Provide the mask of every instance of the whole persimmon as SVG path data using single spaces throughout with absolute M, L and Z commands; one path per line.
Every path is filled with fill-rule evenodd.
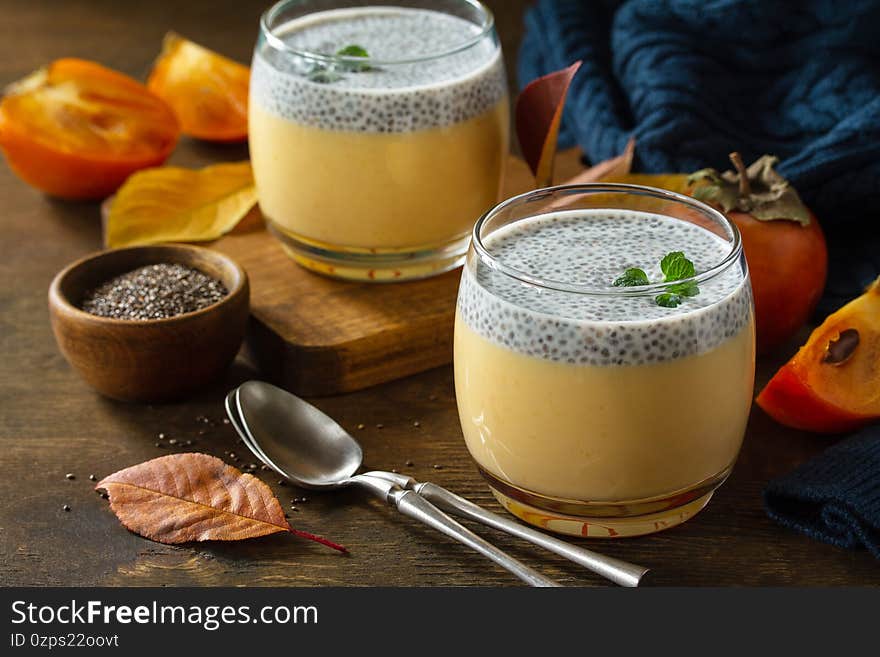
M 778 159 L 765 154 L 746 169 L 738 153 L 731 153 L 735 169 L 719 173 L 713 169 L 705 169 L 692 174 L 689 179 L 691 195 L 720 209 L 737 225 L 742 237 L 743 247 L 751 276 L 755 305 L 758 354 L 766 353 L 791 338 L 810 317 L 824 289 L 827 273 L 828 254 L 824 235 L 817 219 L 801 200 L 793 186 L 773 169 Z
M 27 183 L 53 196 L 70 199 L 101 199 L 113 193 L 133 171 L 162 164 L 172 152 L 178 140 L 180 129 L 175 115 L 166 103 L 133 78 L 90 61 L 72 58 L 57 60 L 8 87 L 0 104 L 0 146 L 11 169 Z

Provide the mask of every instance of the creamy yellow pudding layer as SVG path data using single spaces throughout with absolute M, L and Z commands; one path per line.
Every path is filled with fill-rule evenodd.
M 508 139 L 508 102 L 506 96 L 487 112 L 464 121 L 422 130 L 389 133 L 331 130 L 309 126 L 279 117 L 253 101 L 250 107 L 249 136 L 252 161 L 262 213 L 276 225 L 300 238 L 317 243 L 377 250 L 439 245 L 467 233 L 476 218 L 491 207 L 497 199 Z
M 663 362 L 634 365 L 596 366 L 564 363 L 523 354 L 492 342 L 474 331 L 459 316 L 455 326 L 455 385 L 461 424 L 468 449 L 479 465 L 493 475 L 534 493 L 581 501 L 618 501 L 644 499 L 687 488 L 716 475 L 733 464 L 740 447 L 751 402 L 754 372 L 753 325 L 748 325 L 710 351 Z

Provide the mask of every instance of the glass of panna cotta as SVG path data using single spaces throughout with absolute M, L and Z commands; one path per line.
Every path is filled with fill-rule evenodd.
M 286 0 L 275 5 L 263 15 L 253 60 L 249 104 L 250 153 L 261 210 L 269 227 L 293 259 L 305 268 L 338 278 L 389 281 L 432 276 L 462 264 L 474 219 L 497 203 L 508 148 L 509 110 L 505 71 L 492 14 L 476 0 L 413 0 L 384 2 L 379 6 L 336 0 Z
M 466 445 L 495 496 L 510 512 L 530 523 L 560 533 L 596 537 L 632 536 L 659 531 L 682 523 L 703 508 L 732 469 L 742 443 L 751 404 L 754 374 L 754 311 L 748 272 L 738 231 L 721 213 L 693 199 L 661 190 L 630 185 L 598 184 L 541 189 L 503 202 L 477 221 L 460 285 L 455 326 L 454 355 L 456 397 Z

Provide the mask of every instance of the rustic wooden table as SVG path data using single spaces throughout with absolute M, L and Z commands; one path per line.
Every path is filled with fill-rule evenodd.
M 207 544 L 173 547 L 151 542 L 125 531 L 93 487 L 89 474 L 103 475 L 167 452 L 154 446 L 158 432 L 195 443 L 196 449 L 219 455 L 242 451 L 230 427 L 221 423 L 223 394 L 234 384 L 259 375 L 240 358 L 223 381 L 186 403 L 150 406 L 115 403 L 99 397 L 79 380 L 55 347 L 48 320 L 45 295 L 52 276 L 67 263 L 101 246 L 97 204 L 56 202 L 25 186 L 0 164 L 0 348 L 0 464 L 0 585 L 513 585 L 519 582 L 482 558 L 354 492 L 302 493 L 261 472 L 286 507 L 293 497 L 309 497 L 290 518 L 297 527 L 330 537 L 351 549 L 347 557 L 294 537 L 278 536 L 235 544 Z M 830 439 L 781 429 L 755 408 L 740 459 L 732 475 L 705 510 L 683 526 L 649 537 L 609 542 L 591 541 L 589 547 L 654 568 L 658 583 L 676 585 L 841 585 L 880 584 L 878 563 L 865 551 L 848 551 L 822 544 L 773 524 L 763 512 L 760 495 L 764 483 L 827 447 Z M 145 74 L 167 28 L 247 62 L 262 2 L 63 2 L 3 0 L 0 5 L 0 85 L 16 79 L 55 57 L 72 55 L 95 59 L 139 77 Z M 353 394 L 317 401 L 363 442 L 369 467 L 400 470 L 445 486 L 487 507 L 499 510 L 466 454 L 456 414 L 450 366 Z M 569 585 L 598 586 L 605 582 L 562 559 L 550 556 L 499 533 L 485 533 L 507 551 Z M 244 146 L 213 146 L 184 140 L 171 161 L 184 166 L 247 156 Z M 519 34 L 522 2 L 494 1 L 510 63 Z M 758 386 L 794 347 L 759 365 Z

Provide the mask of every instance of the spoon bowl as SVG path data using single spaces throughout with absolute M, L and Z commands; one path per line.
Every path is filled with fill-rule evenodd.
M 363 464 L 363 453 L 359 444 L 334 420 L 309 403 L 279 388 L 254 381 L 247 381 L 231 394 L 235 396 L 236 417 L 230 420 L 240 422 L 242 431 L 256 447 L 262 459 L 274 469 L 299 486 L 315 489 L 329 489 L 343 487 Z

